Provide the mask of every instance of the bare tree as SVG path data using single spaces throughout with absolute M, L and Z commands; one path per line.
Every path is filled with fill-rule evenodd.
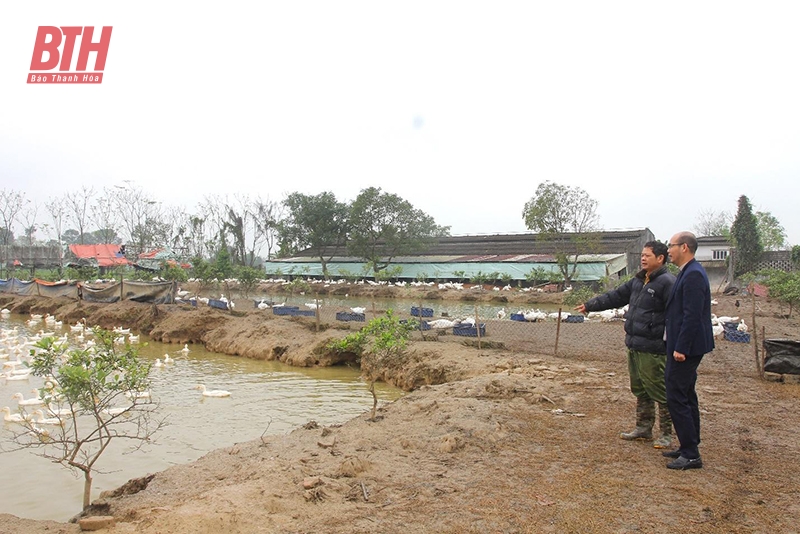
M 93 188 L 82 186 L 81 190 L 76 192 L 68 193 L 66 199 L 68 213 L 68 217 L 71 223 L 74 224 L 79 234 L 79 244 L 84 244 L 89 222 L 89 208 L 94 192 Z
M 704 209 L 699 212 L 697 218 L 694 229 L 698 236 L 730 236 L 730 229 L 733 221 L 733 217 L 729 212 L 721 211 L 717 212 L 711 209 Z
M 273 252 L 277 249 L 280 236 L 280 223 L 285 217 L 285 211 L 283 203 L 267 199 L 266 201 L 256 200 L 254 208 L 255 214 L 255 223 L 259 225 L 264 245 L 266 246 L 267 260 L 271 260 Z
M 129 183 L 125 186 L 115 186 L 116 190 L 114 195 L 116 208 L 122 221 L 129 249 L 135 255 L 145 252 L 152 247 L 155 242 L 160 242 L 164 235 L 163 223 L 161 219 L 159 203 L 151 197 L 140 187 Z
M 92 204 L 90 210 L 90 219 L 97 228 L 96 235 L 100 243 L 113 243 L 118 237 L 118 233 L 119 213 L 116 206 L 115 197 L 115 191 L 104 187 L 103 191 Z
M 0 228 L 0 239 L 2 239 L 3 253 L 3 261 L 6 271 L 6 277 L 9 277 L 9 248 L 13 243 L 13 227 L 26 201 L 24 192 L 4 189 L 0 191 L 0 222 L 2 222 L 2 228 Z
M 57 197 L 45 203 L 45 206 L 51 217 L 53 224 L 53 228 L 56 234 L 59 248 L 59 276 L 63 275 L 63 262 L 64 254 L 62 238 L 64 221 L 66 216 L 66 201 L 60 197 Z

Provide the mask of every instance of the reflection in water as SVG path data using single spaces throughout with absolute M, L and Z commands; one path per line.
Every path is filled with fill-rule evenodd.
M 312 419 L 323 425 L 343 422 L 371 409 L 372 399 L 357 370 L 344 367 L 309 369 L 294 368 L 275 362 L 259 361 L 207 352 L 200 345 L 191 345 L 189 354 L 182 353 L 180 346 L 149 342 L 139 347 L 141 358 L 153 361 L 168 353 L 174 362 L 151 370 L 151 398 L 160 404 L 160 414 L 166 415 L 169 425 L 154 436 L 154 441 L 132 454 L 119 439 L 99 459 L 93 483 L 92 500 L 102 491 L 116 488 L 128 480 L 194 460 L 212 450 L 267 435 L 284 434 Z M 82 499 L 83 478 L 40 457 L 31 449 L 0 454 L 0 470 L 6 483 L 0 486 L 0 513 L 9 513 L 25 518 L 65 520 L 79 512 Z M 27 381 L 8 381 L 0 378 L 0 407 L 7 405 L 16 412 L 16 401 L 11 398 L 14 393 L 22 392 L 26 398 L 31 396 L 30 389 L 44 385 L 40 378 L 32 377 Z M 201 383 L 212 389 L 223 389 L 232 392 L 228 398 L 204 398 L 195 386 Z M 19 332 L 29 332 L 23 317 L 0 318 L 0 328 L 19 327 Z M 402 393 L 383 384 L 376 384 L 380 401 L 391 401 Z M 0 432 L 0 442 L 5 450 L 10 447 L 9 434 L 5 425 Z M 57 335 L 61 335 L 69 329 L 65 326 Z

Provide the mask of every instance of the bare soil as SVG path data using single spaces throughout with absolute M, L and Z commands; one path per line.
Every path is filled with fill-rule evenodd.
M 375 422 L 366 414 L 338 426 L 322 427 L 311 421 L 289 434 L 260 439 L 213 451 L 195 462 L 145 476 L 96 500 L 84 515 L 112 515 L 118 520 L 114 532 L 197 534 L 225 532 L 339 533 L 408 532 L 435 533 L 538 532 L 690 533 L 797 532 L 800 513 L 800 385 L 762 381 L 756 369 L 753 344 L 721 341 L 700 367 L 698 385 L 702 416 L 704 469 L 682 472 L 665 469 L 666 459 L 648 442 L 620 441 L 618 432 L 632 428 L 635 402 L 629 390 L 624 351 L 599 348 L 588 358 L 561 358 L 514 349 L 478 348 L 456 342 L 416 342 L 406 366 L 383 370 L 384 379 L 412 392 L 379 410 Z M 166 342 L 205 344 L 210 350 L 307 366 L 342 363 L 324 350 L 325 341 L 348 332 L 331 327 L 317 334 L 312 320 L 277 318 L 265 321 L 262 314 L 125 303 L 105 305 L 54 299 L 0 297 L 0 305 L 18 313 L 49 312 L 71 322 L 85 316 L 90 323 L 110 327 L 124 324 Z M 755 315 L 770 337 L 799 338 L 798 321 L 770 300 L 760 299 Z M 77 524 L 28 520 L 6 515 L 0 517 L 0 531 L 10 533 L 79 532 Z M 738 297 L 717 296 L 716 314 L 748 316 L 752 302 Z M 527 294 L 504 297 L 510 302 L 530 303 L 534 298 Z M 440 298 L 462 298 L 454 292 L 441 292 Z

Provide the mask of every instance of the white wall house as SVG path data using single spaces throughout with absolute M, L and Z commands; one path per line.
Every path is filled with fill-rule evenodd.
M 698 261 L 714 261 L 718 260 L 723 261 L 729 256 L 730 252 L 731 246 L 727 238 L 722 236 L 706 236 L 697 238 L 698 244 L 698 249 L 695 256 Z
M 698 246 L 695 257 L 704 267 L 708 275 L 712 292 L 717 292 L 723 290 L 727 284 L 732 278 L 730 275 L 727 259 L 731 253 L 731 246 L 727 238 L 723 236 L 706 236 L 697 238 Z

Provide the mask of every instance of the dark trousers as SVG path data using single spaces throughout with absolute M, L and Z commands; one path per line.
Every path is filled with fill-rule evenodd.
M 698 446 L 700 442 L 700 417 L 698 400 L 695 388 L 697 377 L 697 369 L 704 356 L 688 356 L 684 362 L 676 362 L 673 357 L 669 356 L 666 363 L 665 376 L 667 403 L 676 434 L 680 442 L 680 451 L 682 456 L 689 459 L 699 458 Z

